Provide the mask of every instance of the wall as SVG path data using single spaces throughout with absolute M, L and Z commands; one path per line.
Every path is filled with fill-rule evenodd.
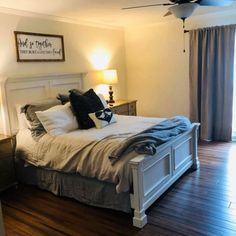
M 0 13 L 0 81 L 5 77 L 21 75 L 28 75 L 54 73 L 58 73 L 89 72 L 84 81 L 85 89 L 96 86 L 101 81 L 97 81 L 94 71 L 98 69 L 109 68 L 116 68 L 118 71 L 119 83 L 114 86 L 115 98 L 126 98 L 126 82 L 124 36 L 124 32 L 120 29 L 102 28 L 59 22 L 50 20 L 13 15 Z M 21 31 L 55 34 L 64 35 L 65 52 L 66 62 L 16 62 L 16 55 L 14 34 L 14 30 Z M 91 57 L 95 54 L 99 57 L 102 53 L 107 53 L 107 60 L 101 65 L 93 65 Z
M 183 39 L 182 22 L 177 19 L 167 23 L 153 24 L 153 25 L 128 28 L 125 29 L 126 55 L 127 65 L 127 78 L 128 98 L 133 99 L 138 99 L 138 115 L 149 116 L 167 117 L 181 114 L 189 116 L 189 65 L 188 34 L 185 35 L 186 39 L 186 53 L 183 53 Z M 236 23 L 236 13 L 231 14 L 233 15 L 220 13 L 221 14 L 196 17 L 192 17 L 187 20 L 186 29 L 192 29 L 216 25 L 231 24 Z
M 189 96 L 188 73 L 189 64 L 188 59 L 188 50 L 184 55 L 183 51 L 183 44 L 182 23 L 178 20 L 174 20 L 167 23 L 163 23 L 144 26 L 139 26 L 125 29 L 125 39 L 123 30 L 93 27 L 59 22 L 37 18 L 33 18 L 0 13 L 0 79 L 9 76 L 55 73 L 82 72 L 89 72 L 85 79 L 85 88 L 94 87 L 100 82 L 95 79 L 95 66 L 91 62 L 91 56 L 96 52 L 101 52 L 102 49 L 108 51 L 108 59 L 106 67 L 118 69 L 119 83 L 114 86 L 115 94 L 115 98 L 123 98 L 138 99 L 138 114 L 146 116 L 156 116 L 165 117 L 180 114 L 189 116 Z M 15 44 L 13 30 L 21 31 L 38 32 L 64 35 L 66 62 L 24 63 L 16 62 Z M 211 15 L 207 17 L 191 17 L 187 22 L 188 29 L 214 25 L 230 24 L 235 23 L 236 19 L 235 15 L 223 14 Z M 186 37 L 186 47 L 188 48 L 187 39 Z M 1 121 L 0 119 L 0 133 L 1 131 Z

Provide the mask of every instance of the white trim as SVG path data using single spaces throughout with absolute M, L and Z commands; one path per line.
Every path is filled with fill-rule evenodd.
M 123 27 L 121 26 L 117 26 L 106 24 L 99 23 L 95 22 L 86 21 L 84 20 L 66 17 L 59 16 L 55 15 L 44 14 L 30 11 L 21 10 L 10 8 L 4 7 L 0 7 L 0 12 L 3 13 L 7 14 L 20 16 L 27 17 L 38 18 L 62 22 L 73 24 L 95 27 L 99 28 L 112 29 L 123 29 Z

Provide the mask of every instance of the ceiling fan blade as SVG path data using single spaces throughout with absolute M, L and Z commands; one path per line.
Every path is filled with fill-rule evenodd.
M 235 0 L 199 0 L 195 2 L 202 6 L 227 6 L 231 5 L 234 1 Z
M 165 17 L 173 14 L 169 11 L 162 17 Z
M 127 10 L 139 8 L 153 7 L 156 6 L 165 6 L 176 5 L 174 4 L 168 3 L 164 3 L 162 4 L 155 4 L 143 5 L 135 6 L 125 7 L 121 9 L 123 10 Z

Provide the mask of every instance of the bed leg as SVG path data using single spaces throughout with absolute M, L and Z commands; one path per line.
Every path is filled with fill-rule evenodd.
M 192 170 L 194 171 L 200 168 L 200 161 L 199 160 L 195 160 L 192 166 L 191 167 Z
M 193 130 L 193 163 L 191 168 L 192 170 L 196 170 L 200 168 L 200 164 L 198 156 L 198 132 L 199 124 L 196 124 Z
M 143 226 L 147 224 L 147 214 L 146 216 L 145 211 L 144 209 L 140 211 L 135 210 L 134 213 L 133 222 L 133 226 L 140 228 L 141 228 L 145 227 Z

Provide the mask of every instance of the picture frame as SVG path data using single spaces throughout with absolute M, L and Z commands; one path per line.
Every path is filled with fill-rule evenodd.
M 64 42 L 63 36 L 61 35 L 37 33 L 18 31 L 14 31 L 16 48 L 17 62 L 51 62 L 61 62 L 65 61 Z

